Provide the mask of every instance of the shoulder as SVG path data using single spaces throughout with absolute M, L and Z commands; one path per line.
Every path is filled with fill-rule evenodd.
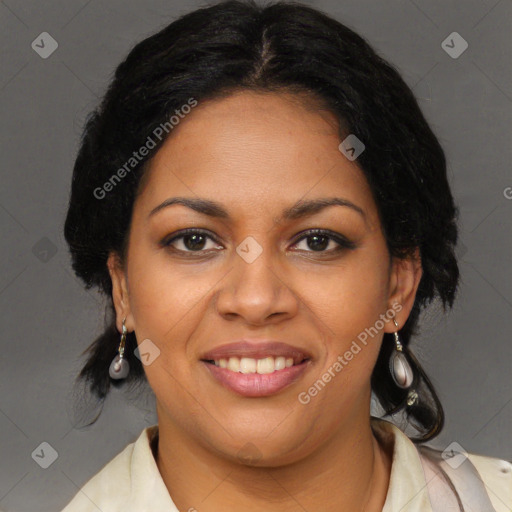
M 436 488 L 436 482 L 444 480 L 443 474 L 452 482 L 464 504 L 483 511 L 512 512 L 512 465 L 509 461 L 498 458 L 460 451 L 447 457 L 444 451 L 425 446 L 418 447 L 421 461 L 426 463 L 424 467 L 427 480 L 431 481 L 434 494 L 442 495 L 444 491 L 440 488 Z M 429 463 L 433 463 L 434 472 L 440 475 L 441 479 L 432 479 L 432 468 L 429 469 Z
M 479 474 L 485 486 L 492 503 L 497 512 L 509 512 L 512 508 L 512 462 L 498 458 L 476 454 L 468 453 L 468 459 L 472 462 Z
M 464 457 L 451 464 L 446 458 L 443 451 L 427 444 L 414 445 L 407 435 L 392 423 L 373 418 L 372 426 L 380 438 L 394 441 L 393 461 L 391 477 L 399 475 L 400 482 L 409 481 L 416 475 L 416 480 L 420 480 L 435 492 L 435 483 L 444 479 L 431 478 L 442 469 L 463 493 L 470 501 L 482 493 L 487 495 L 484 501 L 490 502 L 496 512 L 512 512 L 512 462 L 502 459 L 464 451 Z M 437 489 L 441 496 L 445 489 Z M 464 464 L 465 457 L 470 464 Z M 440 510 L 444 510 L 442 502 Z
M 98 509 L 115 511 L 120 510 L 127 495 L 127 489 L 130 489 L 132 475 L 131 470 L 135 451 L 137 446 L 146 441 L 148 435 L 151 428 L 144 429 L 137 440 L 129 444 L 117 455 L 105 465 L 100 470 L 83 485 L 73 498 L 61 512 L 97 512 Z
M 125 484 L 129 479 L 129 472 L 130 462 L 133 450 L 133 443 L 131 443 L 121 452 L 110 461 L 97 473 L 91 478 L 85 484 L 61 512 L 96 512 L 99 505 L 114 505 L 110 502 L 114 499 L 118 499 L 124 495 L 123 486 L 126 490 Z M 110 496 L 113 498 L 106 498 Z

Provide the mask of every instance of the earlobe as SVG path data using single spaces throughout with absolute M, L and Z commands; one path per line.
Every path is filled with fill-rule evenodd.
M 129 303 L 129 295 L 126 274 L 117 254 L 111 251 L 107 260 L 107 265 L 112 283 L 112 297 L 116 313 L 116 325 L 120 333 L 121 332 L 123 319 L 126 318 L 126 327 L 131 330 L 128 326 L 131 324 L 131 317 Z
M 404 325 L 413 307 L 418 287 L 423 273 L 419 248 L 416 248 L 415 252 L 406 259 L 394 258 L 390 278 L 390 295 L 388 300 L 390 305 L 398 303 L 402 306 L 400 313 L 396 315 L 397 321 L 400 326 Z M 391 332 L 397 328 L 390 326 L 387 332 Z

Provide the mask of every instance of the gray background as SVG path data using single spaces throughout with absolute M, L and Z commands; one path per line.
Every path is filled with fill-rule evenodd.
M 0 279 L 1 343 L 0 382 L 0 508 L 9 511 L 54 511 L 64 507 L 81 485 L 149 425 L 156 422 L 151 400 L 132 404 L 122 392 L 112 392 L 99 421 L 90 430 L 73 430 L 68 414 L 72 384 L 80 366 L 80 354 L 101 331 L 103 323 L 103 300 L 93 291 L 86 291 L 72 273 L 62 230 L 68 198 L 72 168 L 85 116 L 96 104 L 116 66 L 135 43 L 167 24 L 176 16 L 202 4 L 194 1 L 35 1 L 9 0 L 0 2 L 1 65 L 0 100 L 2 110 L 0 220 L 2 233 Z M 512 459 L 511 433 L 512 405 L 512 345 L 510 341 L 512 293 L 511 264 L 511 238 L 512 201 L 505 196 L 512 184 L 511 165 L 512 64 L 511 0 L 463 1 L 329 1 L 305 2 L 323 9 L 367 38 L 380 54 L 395 64 L 413 89 L 427 117 L 445 149 L 453 191 L 461 210 L 461 245 L 458 251 L 463 282 L 454 312 L 443 318 L 435 305 L 425 316 L 422 335 L 412 344 L 439 393 L 447 415 L 446 428 L 433 445 L 442 449 L 454 440 L 471 452 Z M 470 44 L 467 50 L 455 60 L 444 51 L 440 43 L 455 30 Z M 58 459 L 47 469 L 40 468 L 30 455 L 45 440 L 58 452 Z M 45 30 L 58 42 L 58 50 L 43 60 L 30 45 Z

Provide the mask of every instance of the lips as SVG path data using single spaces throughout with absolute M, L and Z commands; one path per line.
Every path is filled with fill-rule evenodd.
M 262 397 L 272 395 L 287 387 L 297 380 L 309 366 L 311 359 L 311 354 L 307 351 L 286 343 L 274 341 L 260 342 L 251 342 L 244 340 L 222 345 L 203 354 L 201 360 L 212 377 L 224 387 L 240 395 L 247 397 Z
M 213 362 L 222 359 L 228 359 L 232 357 L 244 358 L 261 359 L 268 357 L 276 358 L 281 357 L 293 359 L 293 364 L 299 364 L 306 359 L 311 359 L 311 353 L 286 343 L 274 341 L 258 342 L 238 341 L 240 342 L 234 342 L 220 346 L 202 355 L 201 360 Z

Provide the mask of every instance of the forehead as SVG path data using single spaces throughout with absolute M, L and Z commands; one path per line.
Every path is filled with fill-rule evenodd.
M 212 198 L 236 210 L 237 215 L 243 215 L 250 211 L 279 213 L 286 206 L 300 199 L 308 200 L 317 197 L 342 196 L 359 205 L 367 212 L 369 220 L 377 213 L 371 192 L 363 173 L 356 163 L 347 159 L 338 148 L 340 143 L 339 122 L 334 114 L 304 97 L 286 93 L 259 93 L 244 91 L 230 96 L 201 103 L 182 119 L 151 161 L 142 185 L 139 198 L 146 213 L 170 196 L 183 196 Z

